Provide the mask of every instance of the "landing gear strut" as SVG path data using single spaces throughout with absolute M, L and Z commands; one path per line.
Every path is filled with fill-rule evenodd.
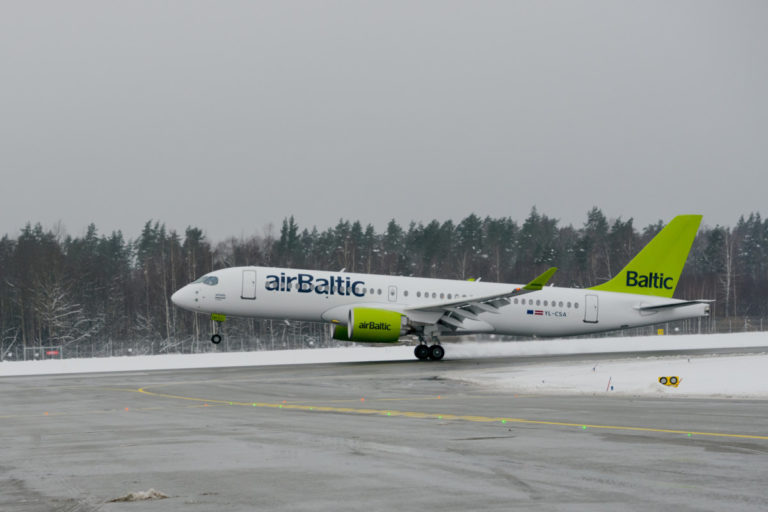
M 211 314 L 211 319 L 213 322 L 213 334 L 211 337 L 211 343 L 218 344 L 222 341 L 222 337 L 219 333 L 219 329 L 221 324 L 226 320 L 226 316 L 221 314 L 217 314 L 213 313 L 215 314 Z

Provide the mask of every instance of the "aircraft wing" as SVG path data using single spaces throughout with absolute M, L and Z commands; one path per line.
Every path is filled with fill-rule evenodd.
M 557 270 L 556 266 L 552 267 L 522 287 L 514 288 L 502 293 L 478 297 L 466 298 L 405 309 L 406 314 L 417 312 L 442 313 L 437 322 L 453 330 L 460 328 L 464 320 L 479 320 L 478 313 L 498 313 L 500 307 L 510 304 L 510 299 L 514 297 L 541 290 Z

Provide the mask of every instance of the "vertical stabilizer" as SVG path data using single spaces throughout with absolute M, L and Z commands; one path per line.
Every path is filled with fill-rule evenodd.
M 681 215 L 676 217 L 665 227 L 612 279 L 591 289 L 596 290 L 668 297 L 672 297 L 696 234 L 702 219 L 702 215 Z

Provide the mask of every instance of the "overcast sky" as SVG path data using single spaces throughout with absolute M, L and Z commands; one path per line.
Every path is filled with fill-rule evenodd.
M 634 218 L 638 227 L 680 213 L 703 213 L 707 224 L 734 225 L 740 214 L 768 210 L 768 1 L 563 1 L 400 1 L 216 2 L 132 0 L 121 2 L 4 1 L 0 10 L 0 233 L 14 236 L 28 220 L 50 227 L 61 220 L 70 234 L 80 235 L 92 221 L 102 234 L 119 228 L 133 238 L 150 217 L 182 232 L 188 224 L 202 228 L 214 240 L 263 232 L 264 226 L 293 214 L 301 226 L 330 227 L 343 217 L 384 228 L 388 220 L 459 220 L 471 213 L 524 220 L 532 206 L 566 224 L 582 225 L 591 206 L 600 206 L 608 217 Z

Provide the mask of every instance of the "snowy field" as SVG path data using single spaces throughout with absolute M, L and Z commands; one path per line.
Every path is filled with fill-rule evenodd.
M 539 364 L 499 370 L 487 370 L 479 372 L 451 372 L 446 377 L 491 387 L 506 389 L 517 394 L 568 394 L 650 396 L 664 396 L 730 398 L 768 398 L 768 354 L 727 356 L 675 356 L 609 360 L 602 360 L 593 364 L 575 363 Z M 677 376 L 680 384 L 676 387 L 664 386 L 657 381 L 662 376 Z
M 645 395 L 768 397 L 768 333 L 742 333 L 734 334 L 541 340 L 522 342 L 481 342 L 446 344 L 446 359 L 458 359 L 553 355 L 581 355 L 597 353 L 616 353 L 616 359 L 591 363 L 562 361 L 547 363 L 522 364 L 503 369 L 451 372 L 445 376 L 516 392 Z M 31 375 L 156 370 L 350 362 L 413 360 L 413 347 L 406 346 L 364 347 L 352 345 L 342 348 L 260 352 L 141 356 L 106 358 L 0 362 L 0 377 Z M 621 352 L 652 352 L 687 349 L 749 348 L 765 347 L 767 353 L 723 356 L 665 356 L 622 358 Z M 661 375 L 681 377 L 681 382 L 678 388 L 661 386 L 657 379 Z M 439 367 L 429 366 L 431 371 Z

